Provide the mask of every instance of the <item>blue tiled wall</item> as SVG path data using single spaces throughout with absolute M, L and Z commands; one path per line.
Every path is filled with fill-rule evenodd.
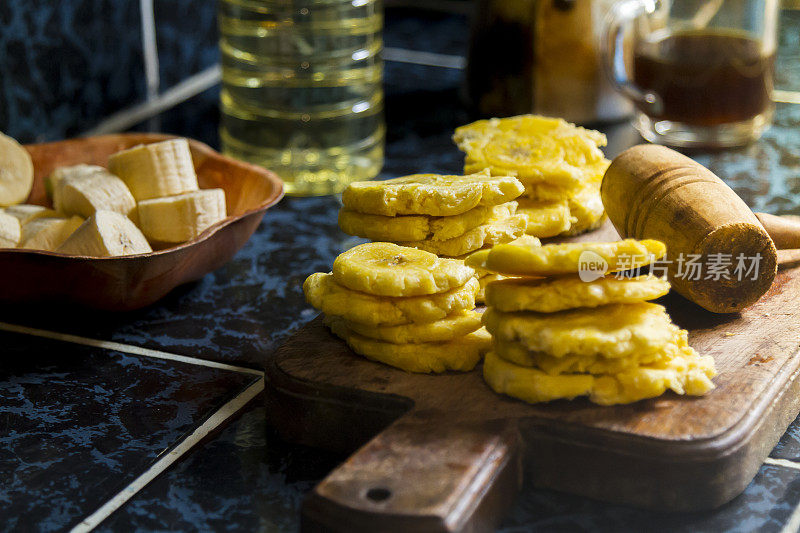
M 77 134 L 127 103 L 141 99 L 144 94 L 143 63 L 141 49 L 141 30 L 138 0 L 3 0 L 0 6 L 0 129 L 24 142 L 39 140 L 52 140 Z
M 145 88 L 140 7 L 139 0 L 0 0 L 0 129 L 23 142 L 55 140 L 76 135 L 94 126 L 112 113 L 145 99 Z M 154 0 L 162 90 L 216 62 L 216 2 L 212 0 Z
M 219 61 L 217 42 L 216 0 L 154 0 L 154 9 L 156 22 L 161 82 L 162 88 L 167 88 Z

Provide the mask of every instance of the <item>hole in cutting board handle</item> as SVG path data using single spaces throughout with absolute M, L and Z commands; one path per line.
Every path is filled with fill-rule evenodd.
M 374 487 L 369 489 L 366 493 L 366 498 L 374 502 L 383 502 L 391 497 L 392 493 L 389 489 L 382 487 Z
M 303 504 L 303 529 L 307 531 L 346 531 L 356 533 L 423 531 L 435 532 L 474 531 L 491 531 L 499 525 L 506 509 L 521 484 L 520 440 L 516 419 L 466 420 L 447 420 L 442 416 L 449 413 L 433 410 L 407 415 L 396 421 L 339 466 L 314 488 Z

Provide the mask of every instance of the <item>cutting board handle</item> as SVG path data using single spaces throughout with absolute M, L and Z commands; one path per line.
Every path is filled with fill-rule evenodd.
M 521 483 L 521 459 L 519 434 L 515 424 L 504 419 L 478 423 L 433 424 L 414 415 L 407 415 L 394 423 L 364 446 L 317 485 L 303 503 L 302 531 L 404 532 L 411 531 L 453 532 L 458 531 L 493 531 L 516 496 Z
M 800 248 L 800 221 L 796 218 L 785 216 L 778 216 L 765 213 L 754 213 L 772 239 L 777 249 L 796 249 Z

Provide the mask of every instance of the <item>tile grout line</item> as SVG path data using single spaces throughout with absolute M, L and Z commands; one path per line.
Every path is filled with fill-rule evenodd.
M 72 529 L 71 533 L 85 533 L 91 531 L 140 491 L 211 432 L 240 410 L 264 389 L 264 378 L 260 377 L 256 382 L 252 384 L 216 411 L 187 437 L 127 486 Z
M 254 375 L 263 376 L 264 372 L 260 370 L 244 367 L 198 358 L 170 353 L 116 342 L 93 339 L 85 337 L 44 330 L 0 322 L 0 331 L 5 331 L 24 334 L 77 344 L 159 359 L 173 361 Z
M 463 70 L 466 66 L 466 60 L 463 56 L 437 53 L 400 48 L 390 47 L 383 47 L 383 59 L 389 61 L 414 64 L 419 65 L 454 69 Z
M 763 464 L 773 465 L 774 466 L 779 466 L 795 470 L 800 470 L 800 463 L 785 459 L 778 459 L 769 457 L 765 459 Z
M 140 0 L 140 9 L 142 46 L 144 65 L 144 73 L 146 88 L 146 98 L 147 102 L 151 102 L 157 98 L 160 90 L 160 78 L 159 61 L 153 0 Z M 159 119 L 154 116 L 150 118 L 150 123 L 149 127 L 154 130 L 159 129 Z
M 93 128 L 82 133 L 81 137 L 113 133 L 126 130 L 139 123 L 174 107 L 216 85 L 221 81 L 221 67 L 218 63 L 187 78 L 166 90 L 151 101 L 138 104 L 123 109 L 111 115 Z
M 800 104 L 800 91 L 795 91 L 781 90 L 775 89 L 777 90 L 773 90 L 772 100 L 779 103 Z
M 153 5 L 153 0 L 140 0 L 140 13 L 142 28 L 142 42 L 146 88 L 146 97 L 149 102 L 155 99 L 158 95 L 160 87 L 159 62 L 157 47 L 155 28 L 155 21 Z

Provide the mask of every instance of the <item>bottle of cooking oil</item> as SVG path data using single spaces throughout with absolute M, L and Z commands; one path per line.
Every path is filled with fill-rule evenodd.
M 282 177 L 288 194 L 329 194 L 342 191 L 351 181 L 371 179 L 377 175 L 383 163 L 384 135 L 381 50 L 382 51 L 383 0 L 218 0 L 223 82 L 221 96 L 221 139 L 223 151 L 228 155 L 270 168 Z

